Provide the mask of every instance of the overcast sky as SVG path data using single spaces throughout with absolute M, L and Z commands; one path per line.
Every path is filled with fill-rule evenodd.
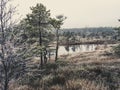
M 120 0 L 14 0 L 14 5 L 20 5 L 17 8 L 20 14 L 23 15 L 24 18 L 25 14 L 29 13 L 30 11 L 29 7 L 37 5 L 35 4 L 37 3 L 41 3 L 46 6 L 49 11 L 50 8 L 51 12 L 51 15 L 54 16 L 61 14 L 62 14 L 67 17 L 67 19 L 64 24 L 63 27 L 64 28 L 73 28 L 90 27 L 109 26 L 116 27 L 114 26 L 119 26 L 120 24 L 117 20 L 120 18 Z

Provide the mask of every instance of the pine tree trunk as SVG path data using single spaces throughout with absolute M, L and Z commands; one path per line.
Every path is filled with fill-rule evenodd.
M 45 48 L 44 55 L 44 64 L 48 63 L 47 62 L 47 58 L 48 60 L 47 55 L 47 50 Z
M 59 40 L 58 29 L 56 31 L 56 51 L 55 55 L 56 53 L 55 58 L 55 63 L 58 59 L 58 49 L 59 45 L 58 42 Z
M 41 50 L 40 57 L 40 62 L 41 60 L 40 64 L 41 70 L 43 66 L 43 52 Z M 42 45 L 42 33 L 39 28 L 39 43 L 41 47 Z
M 7 69 L 5 69 L 5 77 L 4 86 L 4 90 L 8 90 L 8 81 L 9 83 L 7 73 Z
M 42 33 L 40 29 L 41 24 L 40 20 L 41 22 L 40 18 L 40 14 L 39 17 L 39 24 L 38 22 L 39 29 L 39 44 L 42 48 Z M 40 51 L 40 63 L 39 68 L 41 68 L 42 70 L 43 66 L 43 51 Z

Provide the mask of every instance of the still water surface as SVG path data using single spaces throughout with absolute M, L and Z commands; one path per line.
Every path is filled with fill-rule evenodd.
M 88 45 L 84 44 L 86 45 L 80 45 L 66 46 L 59 46 L 58 53 L 58 55 L 71 54 L 82 52 L 88 52 L 95 51 L 97 46 L 99 45 L 92 44 Z

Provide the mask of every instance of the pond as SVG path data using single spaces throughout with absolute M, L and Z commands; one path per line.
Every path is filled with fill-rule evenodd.
M 59 46 L 58 52 L 58 56 L 59 55 L 72 54 L 82 52 L 88 52 L 95 51 L 98 45 L 96 44 L 86 44 L 82 45 L 78 45 L 66 46 Z

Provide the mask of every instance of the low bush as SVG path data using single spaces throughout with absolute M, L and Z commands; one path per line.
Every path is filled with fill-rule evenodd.
M 119 45 L 113 48 L 115 55 L 118 55 L 116 56 L 120 57 L 120 43 Z

